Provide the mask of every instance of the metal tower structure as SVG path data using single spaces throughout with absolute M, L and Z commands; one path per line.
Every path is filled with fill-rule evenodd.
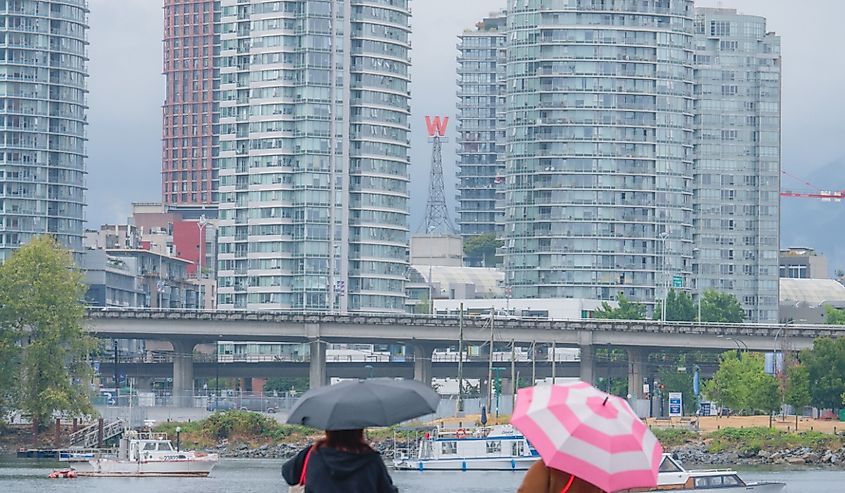
M 426 124 L 433 146 L 430 173 L 430 184 L 424 220 L 419 231 L 428 235 L 439 233 L 449 235 L 457 232 L 450 219 L 446 202 L 442 163 L 442 151 L 441 144 L 442 138 L 445 134 L 449 119 L 445 116 L 441 121 L 440 117 L 433 117 L 426 116 Z

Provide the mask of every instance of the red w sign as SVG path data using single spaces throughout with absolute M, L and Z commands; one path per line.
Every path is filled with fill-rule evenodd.
M 443 117 L 442 121 L 440 116 L 436 116 L 433 119 L 429 116 L 426 116 L 425 119 L 427 129 L 429 137 L 433 137 L 436 135 L 440 137 L 446 136 L 445 135 L 449 121 L 449 117 Z

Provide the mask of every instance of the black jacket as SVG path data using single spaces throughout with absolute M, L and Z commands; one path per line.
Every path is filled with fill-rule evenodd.
M 381 456 L 375 451 L 359 454 L 341 451 L 326 447 L 320 447 L 312 452 L 307 468 L 305 485 L 307 493 L 395 493 L 399 490 L 394 486 Z M 295 485 L 299 483 L 305 458 L 310 447 L 304 449 L 282 466 L 282 476 L 289 485 Z

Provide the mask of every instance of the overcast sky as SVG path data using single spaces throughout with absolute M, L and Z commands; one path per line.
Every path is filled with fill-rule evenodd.
M 90 54 L 88 217 L 90 225 L 125 221 L 133 201 L 160 201 L 161 110 L 164 94 L 161 58 L 162 17 L 161 0 L 90 0 Z M 783 112 L 783 169 L 804 177 L 808 171 L 845 156 L 845 90 L 845 57 L 841 50 L 841 21 L 845 16 L 844 0 L 698 0 L 697 5 L 737 8 L 744 13 L 767 16 L 770 30 L 783 36 L 784 77 Z M 455 116 L 456 94 L 455 56 L 458 33 L 505 4 L 502 0 L 413 0 L 412 159 L 412 232 L 418 229 L 427 193 L 430 153 L 423 122 L 424 114 Z M 444 169 L 450 206 L 454 206 L 454 149 L 452 143 L 444 147 Z M 838 189 L 845 188 L 845 169 L 840 182 L 829 186 Z M 450 123 L 450 136 L 454 142 L 454 124 Z

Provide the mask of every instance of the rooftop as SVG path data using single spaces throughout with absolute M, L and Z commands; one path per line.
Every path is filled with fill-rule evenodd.
M 806 279 L 780 278 L 780 303 L 785 304 L 804 303 L 812 305 L 820 305 L 824 303 L 838 305 L 845 305 L 845 287 L 836 280 L 828 279 Z

